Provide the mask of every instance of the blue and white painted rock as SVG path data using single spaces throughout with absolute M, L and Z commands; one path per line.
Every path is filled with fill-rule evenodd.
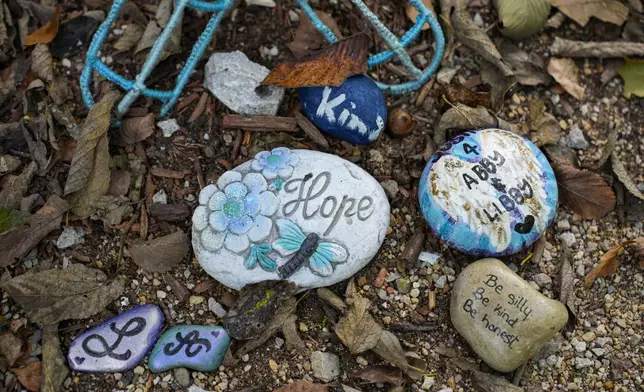
M 153 372 L 160 372 L 179 367 L 189 368 L 204 372 L 208 372 L 216 370 L 223 360 L 231 341 L 230 337 L 221 326 L 181 325 L 171 328 L 164 333 L 155 346 L 148 360 L 148 367 Z
M 133 368 L 139 364 L 154 344 L 163 326 L 164 318 L 161 309 L 155 305 L 139 305 L 110 319 L 78 336 L 71 344 L 67 357 L 69 366 L 75 371 L 90 372 L 122 372 Z
M 387 110 L 385 97 L 381 90 L 372 79 L 363 75 L 349 77 L 340 87 L 308 87 L 299 89 L 299 97 L 300 103 L 306 116 L 323 131 L 337 138 L 358 144 L 367 144 L 376 140 L 384 128 L 387 118 Z
M 546 158 L 536 146 L 529 141 L 513 133 L 496 128 L 463 133 L 441 147 L 430 159 L 423 172 L 418 190 L 421 209 L 430 227 L 436 235 L 453 247 L 469 254 L 491 256 L 498 256 L 516 253 L 530 245 L 539 238 L 555 216 L 558 197 L 557 183 L 552 169 Z
M 204 188 L 199 195 L 199 205 L 193 214 L 192 245 L 197 259 L 206 272 L 228 287 L 239 290 L 246 285 L 266 280 L 288 279 L 304 289 L 331 285 L 348 278 L 362 268 L 374 257 L 384 240 L 389 222 L 389 202 L 380 184 L 361 168 L 336 156 L 308 150 L 291 150 L 282 147 L 258 153 L 255 158 L 222 175 L 217 182 Z

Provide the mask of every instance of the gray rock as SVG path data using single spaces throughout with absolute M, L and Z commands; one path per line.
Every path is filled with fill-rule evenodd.
M 166 138 L 171 136 L 176 132 L 180 130 L 180 127 L 177 122 L 176 119 L 169 119 L 167 120 L 161 121 L 157 123 L 157 126 L 161 129 L 163 134 Z
M 166 192 L 162 189 L 161 189 L 153 195 L 152 199 L 153 203 L 162 204 L 167 204 L 168 201 Z
M 406 294 L 410 292 L 412 284 L 410 280 L 407 278 L 401 278 L 396 280 L 396 284 L 397 290 L 399 293 Z
M 261 83 L 270 71 L 265 67 L 249 60 L 245 54 L 239 51 L 227 53 L 213 53 L 205 67 L 205 86 L 221 101 L 229 108 L 237 113 L 251 115 L 276 115 L 284 93 L 284 88 L 272 86 L 264 86 L 260 87 Z
M 570 247 L 576 243 L 576 239 L 574 234 L 570 232 L 565 232 L 561 234 L 560 233 L 559 238 L 566 246 Z
M 587 346 L 585 342 L 581 341 L 579 341 L 575 338 L 573 338 L 571 342 L 571 344 L 575 349 L 576 352 L 581 353 L 585 352 L 587 348 Z
M 560 231 L 569 231 L 571 228 L 570 222 L 568 220 L 564 219 L 557 221 L 557 229 Z
M 218 303 L 215 299 L 211 297 L 211 298 L 208 299 L 208 306 L 209 310 L 213 312 L 217 317 L 222 318 L 226 316 L 227 312 L 223 307 L 222 305 Z
M 380 182 L 380 184 L 384 190 L 386 195 L 391 199 L 395 198 L 399 191 L 399 186 L 397 182 L 393 180 L 389 179 L 391 180 L 387 180 Z
M 87 232 L 84 228 L 76 227 L 65 227 L 60 235 L 57 240 L 56 245 L 58 249 L 65 249 L 76 245 L 81 242 L 83 236 L 87 234 Z
M 567 146 L 574 149 L 584 150 L 588 149 L 590 145 L 588 141 L 586 140 L 582 130 L 578 126 L 574 126 L 570 132 L 567 137 Z
M 3 173 L 12 172 L 18 168 L 21 164 L 21 163 L 20 159 L 11 155 L 0 155 L 0 173 Z
M 544 287 L 544 286 L 552 284 L 552 280 L 548 275 L 543 273 L 538 273 L 540 274 L 535 275 L 533 279 L 540 287 Z
M 450 314 L 452 323 L 456 329 L 468 342 L 474 351 L 491 367 L 502 372 L 512 371 L 537 353 L 546 343 L 552 339 L 568 320 L 568 311 L 562 303 L 548 298 L 536 290 L 527 282 L 514 273 L 501 260 L 488 258 L 472 263 L 461 272 L 454 284 L 450 304 Z
M 315 377 L 325 382 L 331 382 L 340 375 L 340 369 L 339 358 L 337 355 L 324 352 L 316 351 L 311 354 L 311 366 Z
M 188 387 L 191 383 L 191 380 L 189 371 L 185 368 L 179 367 L 181 368 L 175 368 L 173 372 L 174 376 L 175 379 L 180 386 L 184 388 Z
M 576 369 L 582 369 L 593 366 L 594 362 L 592 359 L 584 358 L 575 358 L 574 360 Z
M 591 350 L 597 357 L 601 357 L 605 355 L 606 351 L 606 349 L 600 348 L 595 348 Z

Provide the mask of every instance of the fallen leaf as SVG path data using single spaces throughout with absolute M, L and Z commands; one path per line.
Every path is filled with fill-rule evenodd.
M 614 273 L 618 270 L 626 245 L 638 244 L 638 242 L 631 240 L 626 240 L 610 249 L 601 257 L 599 265 L 586 275 L 585 280 L 585 284 L 586 288 L 590 288 L 597 277 L 604 277 Z
M 0 235 L 0 267 L 5 267 L 10 265 L 25 255 L 43 239 L 47 235 L 52 231 L 60 227 L 64 213 L 69 209 L 68 203 L 55 195 L 52 195 L 44 206 L 33 215 L 25 219 L 25 225 L 21 227 L 12 229 Z
M 23 341 L 10 332 L 4 332 L 0 334 L 0 368 L 5 369 L 14 365 L 19 358 L 21 357 L 22 353 Z
M 46 44 L 37 44 L 34 48 L 31 54 L 31 69 L 41 78 L 49 82 L 53 81 L 53 58 Z
M 65 196 L 72 193 L 72 212 L 81 217 L 89 216 L 95 209 L 95 205 L 101 197 L 105 195 L 109 187 L 110 180 L 109 159 L 109 148 L 107 134 L 109 128 L 112 108 L 121 95 L 119 91 L 110 91 L 97 103 L 91 108 L 83 127 L 83 133 L 77 144 L 74 157 L 71 163 L 64 191 Z
M 448 129 L 467 130 L 485 128 L 499 128 L 513 131 L 518 134 L 525 134 L 518 125 L 507 122 L 491 114 L 485 107 L 479 106 L 474 108 L 461 104 L 457 104 L 446 111 L 440 119 L 435 132 L 444 134 Z M 436 140 L 437 145 L 442 145 L 445 141 Z
M 375 321 L 369 312 L 370 302 L 368 299 L 364 298 L 357 294 L 352 296 L 352 302 L 346 315 L 341 318 L 335 328 L 335 332 L 353 356 L 354 355 L 369 350 L 375 347 L 383 331 L 379 324 Z
M 55 14 L 51 20 L 47 23 L 27 36 L 25 43 L 26 46 L 30 46 L 38 44 L 46 44 L 50 43 L 54 39 L 57 34 L 59 29 L 60 13 L 60 7 L 57 7 Z
M 644 97 L 644 60 L 626 59 L 624 65 L 617 70 L 617 71 L 624 80 L 624 96 L 629 99 L 631 95 L 635 95 L 639 97 Z
M 173 292 L 177 298 L 179 302 L 184 302 L 189 298 L 190 294 L 189 290 L 185 286 L 184 284 L 180 282 L 180 281 L 170 274 L 166 273 L 164 277 L 165 282 L 170 286 Z
M 26 193 L 31 182 L 38 170 L 38 167 L 36 163 L 32 161 L 25 167 L 19 176 L 11 175 L 7 175 L 2 181 L 2 189 L 0 192 L 0 208 L 19 209 L 22 198 Z
M 273 68 L 263 81 L 262 85 L 274 85 L 286 88 L 292 88 L 322 86 L 340 86 L 348 77 L 364 73 L 368 71 L 367 61 L 369 38 L 367 34 L 358 34 L 333 44 L 311 56 L 282 63 Z
M 13 209 L 4 208 L 0 208 L 0 233 L 3 233 L 7 231 L 12 228 L 23 226 L 25 217 L 28 216 L 28 213 L 20 211 Z
M 18 62 L 20 61 L 16 60 L 9 66 L 1 70 L 0 71 L 0 105 L 3 105 L 6 100 L 14 95 L 16 84 L 16 70 Z
M 417 21 L 417 17 L 421 14 L 412 4 L 409 4 L 406 9 L 406 14 L 408 18 L 414 25 Z M 427 8 L 430 12 L 435 14 L 435 12 L 432 0 L 422 0 L 423 5 Z M 422 27 L 422 30 L 425 31 L 430 29 L 429 23 L 425 23 Z
M 172 0 L 161 0 L 157 9 L 155 20 L 150 20 L 134 52 L 136 54 L 153 47 L 169 20 L 172 12 L 174 8 Z M 178 23 L 171 32 L 167 44 L 161 54 L 159 62 L 174 54 L 181 52 L 182 23 Z
M 129 189 L 131 180 L 131 173 L 126 170 L 117 170 L 110 173 L 110 182 L 108 190 L 107 195 L 115 196 L 117 197 L 126 195 Z
M 409 363 L 399 340 L 392 332 L 383 330 L 376 344 L 372 349 L 372 351 L 382 358 L 400 369 L 411 378 L 415 380 L 422 378 L 423 374 L 422 370 L 416 368 Z
M 625 22 L 628 16 L 628 7 L 619 0 L 549 0 L 551 4 L 559 9 L 563 13 L 584 27 L 588 23 L 591 17 L 595 17 L 605 22 L 621 25 Z
M 319 33 L 308 18 L 300 18 L 300 24 L 297 30 L 296 29 L 294 40 L 286 45 L 296 58 L 304 57 L 313 53 L 320 49 L 328 43 L 323 36 Z M 318 17 L 335 35 L 339 40 L 343 37 L 334 19 L 327 13 L 320 11 L 315 11 Z
M 133 117 L 124 119 L 121 124 L 120 135 L 123 140 L 126 144 L 134 144 L 143 141 L 153 134 L 155 130 L 155 122 L 153 113 L 149 113 L 148 115 L 140 117 Z
M 491 106 L 490 92 L 475 92 L 459 84 L 451 83 L 447 85 L 439 85 L 438 91 L 442 94 L 444 94 L 446 99 L 453 104 L 461 104 L 472 107 L 480 106 L 489 107 Z
M 129 50 L 136 46 L 140 41 L 143 35 L 143 28 L 135 23 L 128 24 L 130 25 L 123 26 L 124 32 L 114 44 L 114 49 L 120 52 L 124 52 Z
M 530 103 L 529 109 L 530 117 L 530 127 L 533 132 L 532 133 L 530 139 L 533 143 L 539 147 L 546 145 L 552 145 L 557 144 L 561 137 L 561 128 L 558 122 L 554 116 L 546 112 L 546 106 L 543 100 L 537 99 Z
M 86 44 L 89 40 L 100 23 L 97 19 L 82 15 L 65 22 L 61 25 L 58 33 L 54 39 L 50 44 L 50 50 L 53 56 L 60 59 L 67 57 L 71 57 L 72 55 L 85 50 Z
M 547 0 L 530 0 L 518 2 L 514 0 L 495 0 L 494 3 L 498 12 L 501 30 L 504 35 L 516 40 L 523 39 L 538 32 L 542 29 L 546 22 L 550 13 L 550 5 Z
M 551 163 L 557 178 L 561 202 L 570 208 L 584 219 L 600 219 L 615 209 L 616 202 L 616 198 L 614 193 L 610 186 L 598 175 L 588 170 L 580 170 L 570 165 L 556 161 L 552 161 Z
M 500 52 L 505 62 L 513 72 L 518 83 L 524 85 L 535 86 L 541 84 L 548 84 L 552 81 L 552 77 L 545 71 L 545 65 L 542 59 L 538 55 L 533 52 L 527 53 L 505 39 L 500 46 Z
M 328 386 L 321 384 L 315 384 L 309 381 L 299 380 L 285 386 L 277 389 L 272 392 L 328 392 Z
M 572 259 L 570 249 L 564 245 L 562 263 L 560 271 L 559 280 L 560 293 L 559 294 L 559 301 L 567 306 L 569 313 L 573 316 L 569 319 L 568 324 L 574 326 L 577 315 L 577 307 L 575 303 L 576 299 L 574 291 L 574 285 L 575 273 L 572 267 Z
M 137 243 L 130 246 L 130 252 L 132 259 L 137 266 L 149 272 L 166 272 L 170 270 L 177 264 L 182 261 L 189 249 L 189 244 L 188 237 L 183 231 L 179 230 L 180 231 L 142 243 Z
M 110 281 L 102 270 L 85 267 L 81 264 L 74 264 L 66 269 L 53 269 L 40 272 L 29 272 L 0 283 L 0 287 L 8 293 L 18 305 L 22 306 L 30 321 L 47 325 L 70 319 L 83 319 L 91 316 L 101 311 L 111 302 L 120 296 L 124 289 L 125 281 L 118 277 Z
M 63 384 L 69 372 L 68 368 L 65 364 L 65 360 L 60 347 L 60 341 L 58 335 L 58 324 L 44 325 L 42 336 L 42 371 L 41 378 L 42 392 L 58 392 L 63 390 Z
M 370 383 L 387 383 L 398 386 L 404 384 L 404 380 L 402 371 L 396 367 L 380 365 L 376 365 L 372 366 L 369 366 L 353 375 Z
M 40 175 L 44 174 L 50 160 L 47 156 L 47 148 L 44 141 L 47 140 L 48 131 L 47 129 L 48 125 L 44 114 L 36 117 L 21 120 L 23 136 L 27 143 L 30 154 L 32 158 L 38 165 Z
M 641 200 L 644 200 L 644 196 L 632 179 L 628 172 L 626 168 L 619 158 L 617 152 L 613 151 L 611 155 L 612 169 L 615 174 L 619 180 L 629 192 Z
M 484 392 L 522 392 L 526 389 L 522 387 L 516 386 L 503 377 L 475 370 L 471 374 L 472 382 L 477 391 Z
M 333 307 L 340 311 L 346 310 L 347 306 L 343 300 L 333 292 L 327 288 L 318 288 L 316 291 L 317 296 Z
M 573 59 L 551 58 L 548 64 L 548 71 L 553 78 L 572 96 L 579 100 L 584 99 L 584 87 L 579 84 L 578 71 L 579 71 Z
M 297 350 L 302 350 L 307 347 L 300 337 L 297 331 L 296 325 L 297 317 L 296 315 L 290 314 L 282 326 L 282 332 L 284 336 L 286 343 L 286 347 L 288 351 Z
M 490 86 L 491 108 L 497 113 L 501 110 L 507 93 L 516 83 L 516 77 L 512 74 L 508 75 L 504 74 L 502 70 L 488 62 L 483 62 L 481 65 L 481 78 L 483 82 Z
M 10 369 L 16 376 L 21 385 L 26 389 L 33 392 L 38 392 L 40 389 L 41 361 L 37 361 L 23 367 L 19 368 L 12 368 Z
M 192 290 L 195 293 L 203 293 L 207 292 L 213 288 L 217 285 L 217 281 L 213 279 L 208 279 L 203 281 L 196 284 Z

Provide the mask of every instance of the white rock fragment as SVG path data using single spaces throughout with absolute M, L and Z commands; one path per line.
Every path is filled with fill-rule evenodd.
M 246 0 L 246 5 L 249 6 L 255 5 L 264 7 L 268 7 L 272 8 L 276 7 L 276 3 L 272 0 Z
M 56 245 L 58 249 L 65 249 L 73 246 L 79 243 L 83 237 L 87 232 L 85 229 L 76 227 L 65 227 L 63 231 L 57 240 Z
M 208 306 L 209 310 L 213 312 L 217 317 L 222 318 L 226 316 L 227 312 L 223 307 L 222 305 L 218 303 L 215 299 L 211 297 L 211 298 L 208 299 Z
M 180 130 L 180 127 L 177 122 L 176 119 L 168 119 L 170 120 L 166 120 L 158 122 L 157 125 L 162 131 L 164 137 L 169 137 L 179 130 Z
M 167 204 L 168 200 L 167 199 L 167 195 L 163 189 L 162 189 L 153 195 L 152 199 L 153 203 L 162 204 Z
M 311 354 L 311 366 L 315 377 L 325 382 L 331 382 L 340 375 L 339 357 L 335 354 L 324 352 L 316 351 Z
M 418 260 L 422 262 L 422 267 L 433 266 L 439 260 L 441 256 L 439 253 L 421 251 L 418 257 Z
M 276 115 L 281 101 L 284 95 L 284 88 L 272 86 L 264 86 L 260 87 L 261 83 L 270 71 L 265 67 L 250 61 L 245 54 L 239 51 L 227 53 L 213 53 L 205 67 L 205 86 L 222 102 L 229 108 L 237 113 L 249 115 Z

